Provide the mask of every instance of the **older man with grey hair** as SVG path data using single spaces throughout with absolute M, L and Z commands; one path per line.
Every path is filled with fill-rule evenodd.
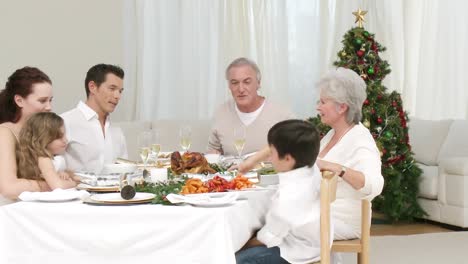
M 295 117 L 291 111 L 283 106 L 276 104 L 262 96 L 258 94 L 261 82 L 261 73 L 256 63 L 249 59 L 245 58 L 238 58 L 229 64 L 226 70 L 226 78 L 228 82 L 228 86 L 233 98 L 219 106 L 215 113 L 214 121 L 208 143 L 208 151 L 211 153 L 217 153 L 225 155 L 238 155 L 234 142 L 236 138 L 234 134 L 235 129 L 241 129 L 245 128 L 245 144 L 243 148 L 243 153 L 249 153 L 259 151 L 267 142 L 267 134 L 270 128 L 278 122 Z

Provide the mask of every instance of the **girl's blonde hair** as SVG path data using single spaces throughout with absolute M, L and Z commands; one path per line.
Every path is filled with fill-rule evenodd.
M 16 153 L 17 159 L 17 165 L 18 177 L 27 179 L 42 180 L 41 173 L 38 166 L 38 157 L 46 157 L 53 158 L 53 155 L 46 149 L 48 144 L 55 140 L 63 137 L 63 133 L 61 129 L 64 125 L 64 122 L 62 118 L 56 114 L 51 112 L 41 112 L 33 115 L 29 118 L 19 134 L 19 141 Z

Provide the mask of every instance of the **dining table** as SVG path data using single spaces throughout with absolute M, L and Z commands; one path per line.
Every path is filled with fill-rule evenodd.
M 235 254 L 263 225 L 266 212 L 274 190 L 239 191 L 239 199 L 228 205 L 209 207 L 186 205 L 135 204 L 131 205 L 91 205 L 79 200 L 63 202 L 54 202 L 22 201 L 6 205 L 0 207 L 0 263 L 58 263 L 63 264 L 82 263 L 130 263 L 134 264 L 147 263 L 197 263 L 201 264 L 222 263 L 235 263 Z

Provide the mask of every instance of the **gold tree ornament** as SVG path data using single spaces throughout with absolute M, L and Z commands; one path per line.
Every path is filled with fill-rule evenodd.
M 363 16 L 367 14 L 367 11 L 361 10 L 359 7 L 358 10 L 356 12 L 352 12 L 352 13 L 356 18 L 355 23 L 358 23 L 358 27 L 363 27 L 363 22 L 366 22 Z

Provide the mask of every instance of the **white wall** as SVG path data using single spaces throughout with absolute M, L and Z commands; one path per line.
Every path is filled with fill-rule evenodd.
M 91 66 L 100 63 L 116 64 L 123 67 L 123 41 L 122 0 L 0 0 L 0 86 L 2 90 L 8 77 L 16 69 L 25 66 L 36 66 L 49 75 L 53 82 L 54 102 L 53 106 L 55 112 L 60 113 L 74 107 L 79 100 L 85 99 L 84 79 L 87 71 Z

